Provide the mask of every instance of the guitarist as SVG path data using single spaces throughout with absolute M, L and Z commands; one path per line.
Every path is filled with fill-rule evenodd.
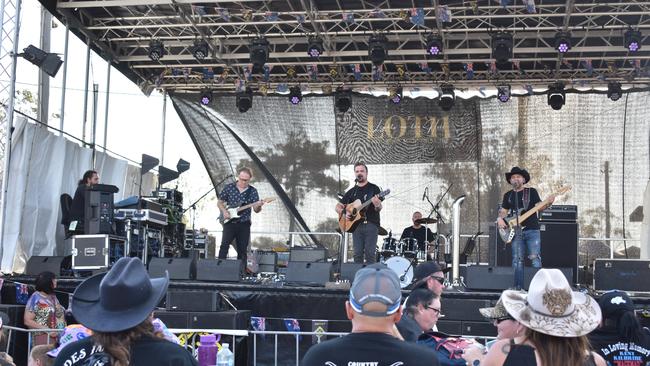
M 356 228 L 353 233 L 354 263 L 364 263 L 365 256 L 365 263 L 376 263 L 376 249 L 378 237 L 378 229 L 380 225 L 380 215 L 379 213 L 382 208 L 382 203 L 378 195 L 381 189 L 376 185 L 367 181 L 368 169 L 364 163 L 355 163 L 354 168 L 356 185 L 345 193 L 341 202 L 336 205 L 336 212 L 340 215 L 343 210 L 345 210 L 345 205 L 353 202 L 358 199 L 362 202 L 364 202 L 371 198 L 372 202 L 365 210 L 363 220 Z M 353 219 L 349 215 L 347 219 Z
M 255 203 L 252 207 L 240 212 L 238 220 L 233 220 L 223 225 L 223 232 L 218 257 L 225 260 L 231 243 L 234 239 L 236 243 L 237 258 L 242 260 L 241 273 L 246 268 L 247 256 L 247 249 L 250 238 L 250 231 L 252 210 L 259 214 L 265 202 L 260 200 L 256 188 L 250 185 L 250 181 L 253 175 L 251 169 L 244 166 L 238 170 L 238 176 L 237 181 L 226 185 L 219 196 L 219 199 L 217 204 L 225 220 L 230 219 L 230 215 L 226 208 L 237 207 L 248 204 Z
M 532 266 L 538 268 L 542 267 L 541 257 L 540 253 L 541 245 L 540 229 L 537 214 L 529 217 L 516 228 L 515 235 L 511 243 L 512 257 L 512 265 L 514 269 L 514 287 L 517 289 L 522 289 L 524 285 L 524 257 L 527 253 L 532 262 Z M 507 228 L 507 224 L 504 219 L 510 211 L 518 215 L 526 211 L 531 209 L 541 202 L 541 198 L 535 188 L 523 187 L 530 181 L 530 175 L 526 170 L 518 167 L 513 167 L 510 172 L 505 173 L 506 179 L 513 188 L 504 194 L 499 215 L 497 219 L 497 225 L 503 229 Z M 548 205 L 544 209 L 549 206 L 554 201 L 554 197 L 550 196 Z

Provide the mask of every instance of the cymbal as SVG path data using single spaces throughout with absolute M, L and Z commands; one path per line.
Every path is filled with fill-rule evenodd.
M 378 235 L 383 236 L 388 235 L 388 231 L 382 227 L 380 225 L 378 228 Z
M 414 221 L 416 222 L 414 223 L 421 224 L 430 224 L 437 223 L 438 220 L 433 218 L 422 218 Z

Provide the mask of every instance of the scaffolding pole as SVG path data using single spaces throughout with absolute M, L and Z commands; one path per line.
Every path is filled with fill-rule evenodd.
M 84 94 L 83 114 L 82 133 L 82 140 L 85 145 L 86 142 L 86 130 L 87 120 L 88 98 L 89 89 L 88 87 L 89 79 L 90 57 L 90 39 L 87 40 L 86 61 L 85 75 Z
M 162 119 L 162 123 L 161 142 L 160 163 L 160 165 L 164 165 L 165 140 L 166 120 L 166 114 L 167 96 L 166 91 L 163 91 L 163 98 Z
M 109 59 L 107 66 L 107 84 L 106 88 L 105 111 L 104 125 L 103 148 L 105 154 L 107 147 L 108 118 L 109 114 L 109 103 L 111 75 L 111 62 Z
M 59 133 L 63 137 L 64 126 L 65 108 L 65 104 L 67 81 L 67 66 L 68 60 L 69 38 L 69 28 L 67 24 L 66 25 L 64 45 L 64 57 L 63 68 L 62 81 L 61 98 Z

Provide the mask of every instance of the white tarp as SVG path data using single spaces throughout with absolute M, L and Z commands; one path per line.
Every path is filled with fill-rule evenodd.
M 640 234 L 640 246 L 641 250 L 640 257 L 642 259 L 650 259 L 650 180 L 648 180 L 645 191 L 644 195 L 643 204 L 643 220 L 641 225 Z

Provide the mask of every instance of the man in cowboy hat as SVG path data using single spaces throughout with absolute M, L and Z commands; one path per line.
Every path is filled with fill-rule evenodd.
M 167 273 L 165 277 L 150 279 L 141 261 L 137 258 L 121 258 L 113 266 L 109 272 L 92 276 L 79 285 L 75 291 L 71 300 L 72 313 L 78 322 L 92 331 L 92 336 L 68 344 L 58 352 L 54 366 L 127 364 L 132 366 L 155 365 L 196 366 L 197 362 L 188 351 L 176 344 L 155 336 L 150 317 L 153 310 L 165 295 L 169 284 L 169 277 Z
M 541 249 L 541 238 L 537 214 L 531 216 L 517 226 L 514 237 L 511 243 L 512 255 L 512 265 L 515 269 L 514 280 L 514 286 L 517 290 L 523 288 L 524 282 L 524 258 L 527 252 L 533 267 L 542 268 L 542 262 L 540 253 Z M 530 175 L 526 170 L 515 166 L 505 176 L 512 189 L 504 194 L 498 217 L 496 222 L 499 228 L 503 229 L 507 229 L 507 224 L 504 219 L 510 212 L 517 218 L 525 212 L 531 209 L 541 202 L 540 197 L 536 189 L 524 186 L 530 181 Z M 555 200 L 551 195 L 549 205 Z

